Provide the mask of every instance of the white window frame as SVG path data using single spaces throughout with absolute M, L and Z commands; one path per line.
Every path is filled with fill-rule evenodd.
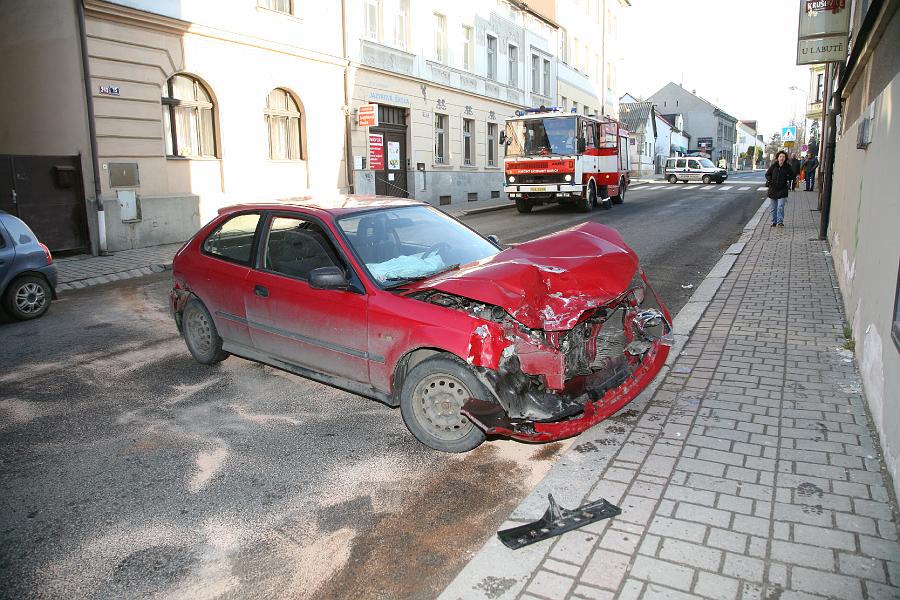
M 462 25 L 463 39 L 462 66 L 465 71 L 472 71 L 474 68 L 474 53 L 475 39 L 474 35 L 475 31 L 473 26 L 467 25 Z
M 540 85 L 541 87 L 541 56 L 532 52 L 531 61 L 531 93 L 541 94 Z
M 463 117 L 461 126 L 462 140 L 462 154 L 464 166 L 476 166 L 475 149 L 475 119 L 468 119 Z M 468 149 L 466 144 L 468 140 Z M 468 125 L 469 130 L 466 131 Z
M 398 4 L 395 8 L 394 21 L 393 41 L 395 46 L 401 49 L 407 49 L 409 42 L 409 15 L 410 11 L 409 4 L 409 0 L 398 0 Z
M 543 68 L 542 76 L 543 94 L 548 97 L 551 97 L 552 87 L 552 71 L 551 60 L 544 58 L 542 61 L 542 70 Z
M 486 159 L 486 166 L 491 167 L 496 167 L 497 165 L 498 144 L 497 137 L 497 124 L 492 122 L 487 122 L 486 133 L 487 146 Z
M 433 49 L 435 61 L 445 64 L 447 63 L 447 18 L 444 14 L 433 12 L 434 32 L 434 47 Z
M 257 6 L 262 9 L 288 15 L 294 15 L 294 0 L 287 0 L 288 9 L 286 10 L 271 6 L 271 4 L 277 4 L 278 2 L 284 0 L 257 0 Z
M 449 163 L 448 150 L 448 131 L 447 126 L 449 118 L 448 114 L 435 112 L 433 125 L 434 129 L 434 150 L 433 159 L 435 165 L 446 165 Z
M 368 39 L 380 42 L 382 38 L 382 17 L 383 13 L 382 0 L 364 0 L 363 8 L 364 18 L 364 36 Z M 374 22 L 371 21 L 374 15 Z
M 518 88 L 519 86 L 519 49 L 518 45 L 509 42 L 508 47 L 508 86 Z
M 485 70 L 487 78 L 494 81 L 498 81 L 498 67 L 499 39 L 497 35 L 490 33 L 486 33 L 485 38 L 485 48 L 486 66 Z M 493 39 L 493 50 L 491 47 L 491 42 Z

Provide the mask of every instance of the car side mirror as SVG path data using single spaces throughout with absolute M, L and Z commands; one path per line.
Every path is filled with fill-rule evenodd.
M 501 242 L 500 238 L 496 235 L 495 234 L 491 234 L 491 235 L 486 236 L 487 239 L 498 247 L 501 246 Z
M 577 152 L 581 153 L 585 151 L 586 149 L 586 142 L 584 138 L 583 137 L 579 137 L 577 141 Z
M 309 281 L 311 287 L 317 289 L 347 289 L 349 286 L 349 280 L 345 272 L 338 267 L 332 266 L 315 268 L 310 272 Z

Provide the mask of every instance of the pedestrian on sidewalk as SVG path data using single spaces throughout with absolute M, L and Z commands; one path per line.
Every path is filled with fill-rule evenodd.
M 770 200 L 770 206 L 772 218 L 771 227 L 783 226 L 785 202 L 789 192 L 789 188 L 796 179 L 796 174 L 789 162 L 785 151 L 779 151 L 775 161 L 766 172 L 766 184 L 768 189 L 767 196 Z
M 791 182 L 790 190 L 797 190 L 801 166 L 801 162 L 798 158 L 796 153 L 793 153 L 790 160 L 790 165 L 793 171 L 794 178 Z
M 805 191 L 813 191 L 815 183 L 815 173 L 819 163 L 818 158 L 814 155 L 810 155 L 806 160 L 804 164 L 805 176 Z

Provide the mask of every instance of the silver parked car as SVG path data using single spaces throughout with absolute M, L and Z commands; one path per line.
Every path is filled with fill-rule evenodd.
M 0 299 L 3 307 L 10 316 L 18 320 L 26 320 L 36 318 L 42 315 L 49 309 L 51 298 L 56 298 L 57 271 L 50 252 L 46 246 L 38 241 L 36 236 L 26 224 L 18 218 L 0 210 Z

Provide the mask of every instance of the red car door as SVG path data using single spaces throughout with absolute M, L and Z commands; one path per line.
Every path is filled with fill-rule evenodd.
M 321 225 L 313 219 L 297 215 L 274 215 L 270 220 L 262 239 L 261 265 L 249 273 L 244 293 L 247 321 L 253 346 L 262 353 L 308 369 L 362 383 L 369 383 L 367 331 L 367 296 L 359 291 L 314 289 L 308 284 L 309 272 L 318 267 L 337 266 L 346 270 L 350 268 Z

